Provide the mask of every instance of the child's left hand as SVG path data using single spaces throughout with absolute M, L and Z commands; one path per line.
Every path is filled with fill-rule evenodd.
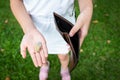
M 87 36 L 88 30 L 89 29 L 89 24 L 90 24 L 91 18 L 92 17 L 92 4 L 88 6 L 86 5 L 87 7 L 83 9 L 81 8 L 81 13 L 78 16 L 77 20 L 74 26 L 72 29 L 69 34 L 72 37 L 78 30 L 80 30 L 80 48 L 83 42 L 85 37 Z M 80 7 L 83 7 L 83 6 L 80 6 Z M 80 0 L 79 0 L 80 1 Z M 89 1 L 90 1 L 90 0 Z M 82 4 L 82 3 L 81 3 Z M 84 6 L 85 6 L 85 5 Z

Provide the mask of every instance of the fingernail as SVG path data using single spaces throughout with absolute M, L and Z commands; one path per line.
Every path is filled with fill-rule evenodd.
M 40 63 L 39 67 L 43 66 L 41 65 Z
M 35 67 L 38 67 L 38 65 L 35 65 Z
M 69 34 L 71 38 L 73 35 L 72 33 Z
M 22 56 L 25 60 L 25 56 L 23 55 Z

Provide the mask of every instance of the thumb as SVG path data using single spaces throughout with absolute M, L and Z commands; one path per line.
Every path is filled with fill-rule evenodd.
M 25 45 L 21 44 L 20 51 L 23 58 L 26 58 L 26 49 L 27 47 Z
M 81 25 L 76 24 L 71 30 L 69 33 L 70 37 L 73 37 L 76 32 L 78 32 L 78 31 L 81 27 Z
M 83 14 L 80 14 L 78 17 L 76 22 L 74 26 L 69 33 L 70 37 L 74 36 L 75 33 L 82 27 L 84 23 L 83 22 L 84 18 Z

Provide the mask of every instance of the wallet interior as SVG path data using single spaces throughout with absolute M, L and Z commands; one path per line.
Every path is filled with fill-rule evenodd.
M 69 33 L 72 28 L 74 25 L 63 17 L 59 15 L 56 13 L 54 13 L 55 22 L 57 29 L 60 33 L 66 42 L 70 45 L 72 52 L 71 57 L 71 61 L 72 59 L 71 64 L 72 68 L 75 67 L 78 62 L 79 56 L 79 32 L 78 32 L 72 37 L 69 36 Z

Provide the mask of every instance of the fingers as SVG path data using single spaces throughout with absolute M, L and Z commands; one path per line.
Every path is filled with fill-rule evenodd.
M 80 47 L 81 47 L 84 40 L 88 33 L 88 29 L 87 25 L 85 25 L 81 28 L 80 35 Z
M 46 58 L 48 57 L 48 52 L 47 47 L 45 43 L 43 43 L 42 46 L 43 51 Z
M 84 38 L 84 37 L 80 37 L 80 46 L 81 48 Z
M 78 25 L 75 25 L 71 30 L 69 34 L 71 38 L 73 36 L 74 36 L 75 33 L 80 29 Z
M 26 34 L 23 38 L 21 42 L 20 48 L 22 49 L 20 50 L 21 52 L 22 57 L 25 58 L 26 56 L 26 50 L 27 48 L 30 55 L 35 66 L 36 67 L 40 66 L 38 67 L 40 67 L 45 63 L 47 62 L 48 53 L 46 44 L 44 43 L 45 41 L 43 37 L 41 38 L 38 34 L 39 38 L 37 37 L 38 38 L 35 37 L 34 39 L 33 35 L 30 35 Z
M 27 48 L 25 44 L 24 44 L 22 40 L 20 47 L 20 52 L 23 58 L 26 58 L 26 48 Z
M 29 46 L 28 50 L 32 59 L 33 63 L 34 63 L 35 67 L 40 67 L 45 63 L 47 62 L 47 57 L 46 59 L 45 54 L 41 45 L 41 49 L 40 47 L 39 51 L 35 51 L 35 48 L 34 48 L 30 46 Z
M 74 35 L 83 25 L 83 16 L 81 15 L 79 15 L 76 23 L 72 29 L 71 28 L 70 34 L 69 32 L 70 37 L 74 36 Z
M 38 65 L 39 67 L 43 65 L 45 62 L 46 64 L 46 58 L 44 54 L 43 49 L 40 49 L 39 54 L 37 51 L 34 55 L 36 56 L 37 63 L 37 67 Z
M 40 53 L 35 53 L 34 56 L 35 54 L 38 66 L 41 66 L 42 64 L 41 56 Z
M 37 60 L 41 60 L 39 61 L 38 62 L 38 63 L 41 67 L 41 64 L 46 63 L 46 60 L 48 56 L 48 53 L 47 48 L 45 43 L 38 42 L 36 45 L 35 50 L 36 53 L 38 54 L 39 53 L 39 55 L 38 55 L 37 56 Z M 36 51 L 36 46 L 38 49 Z M 40 45 L 37 44 L 40 43 Z
M 26 58 L 26 48 L 25 47 L 21 47 L 21 48 L 20 52 L 23 58 Z
M 36 52 L 35 54 L 34 48 L 29 47 L 28 49 L 28 53 L 29 52 L 33 62 L 36 68 L 37 66 L 38 68 L 38 62 L 36 56 Z
M 43 64 L 46 63 L 46 59 L 45 54 L 42 48 L 40 51 L 40 53 L 41 59 Z

